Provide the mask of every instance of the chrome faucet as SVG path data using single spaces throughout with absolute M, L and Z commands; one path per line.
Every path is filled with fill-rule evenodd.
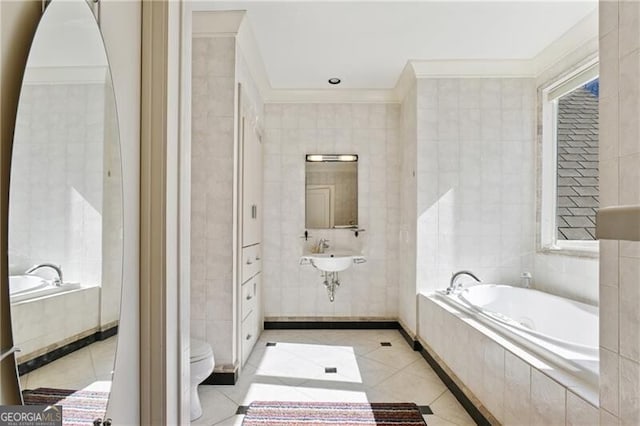
M 453 293 L 462 286 L 462 284 L 456 285 L 456 279 L 460 276 L 466 275 L 469 276 L 478 282 L 481 282 L 480 279 L 475 276 L 472 272 L 464 270 L 457 272 L 453 274 L 452 275 L 449 286 L 444 293 L 448 294 L 452 294 Z
M 320 238 L 316 246 L 316 253 L 324 253 L 324 250 L 328 248 L 329 248 L 328 240 L 323 238 Z
M 30 274 L 41 268 L 51 268 L 57 273 L 58 277 L 53 279 L 53 283 L 57 286 L 62 285 L 63 281 L 63 275 L 62 271 L 61 266 L 50 263 L 43 263 L 35 265 L 28 269 L 25 273 Z

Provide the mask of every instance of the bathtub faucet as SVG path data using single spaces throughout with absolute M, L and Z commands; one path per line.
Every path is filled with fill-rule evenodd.
M 475 276 L 472 272 L 464 270 L 456 272 L 452 275 L 449 286 L 446 290 L 446 294 L 451 294 L 455 292 L 455 290 L 456 290 L 462 286 L 462 284 L 456 285 L 456 279 L 460 276 L 465 275 L 469 276 L 478 282 L 480 282 L 480 279 Z
M 58 277 L 53 279 L 53 283 L 57 286 L 62 285 L 63 281 L 63 275 L 62 271 L 61 266 L 50 263 L 43 263 L 35 265 L 28 269 L 25 273 L 30 274 L 41 268 L 51 268 L 57 273 Z

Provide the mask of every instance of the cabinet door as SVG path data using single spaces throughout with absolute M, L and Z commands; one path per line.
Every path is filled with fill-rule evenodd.
M 255 155 L 254 159 L 255 163 L 255 171 L 253 183 L 254 195 L 254 201 L 257 207 L 258 216 L 255 231 L 256 232 L 255 239 L 255 243 L 262 242 L 264 212 L 263 205 L 263 145 L 261 139 L 256 132 L 255 137 Z
M 262 227 L 261 229 L 262 217 L 262 145 L 253 127 L 247 120 L 243 118 L 243 230 L 242 246 L 247 246 L 261 242 Z

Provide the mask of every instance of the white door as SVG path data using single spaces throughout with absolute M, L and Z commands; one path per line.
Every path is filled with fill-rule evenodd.
M 332 206 L 333 202 L 333 188 L 329 186 L 308 185 L 306 191 L 306 228 L 333 228 L 333 210 Z

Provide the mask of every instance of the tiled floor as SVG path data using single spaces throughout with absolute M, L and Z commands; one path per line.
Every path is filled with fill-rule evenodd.
M 114 362 L 117 335 L 101 341 L 96 342 L 24 375 L 20 376 L 22 390 L 44 387 L 79 390 L 81 389 L 106 391 L 110 391 L 112 373 Z
M 475 424 L 418 352 L 412 350 L 397 330 L 267 330 L 262 334 L 236 386 L 213 386 L 201 385 L 199 389 L 204 414 L 193 425 L 241 425 L 243 415 L 234 415 L 239 405 L 248 405 L 255 400 L 374 402 L 414 402 L 419 405 L 429 405 L 435 414 L 424 416 L 429 426 L 467 425 Z M 325 373 L 325 367 L 337 367 L 337 373 Z M 278 342 L 275 347 L 267 347 L 266 342 Z M 380 342 L 391 342 L 391 347 L 382 347 Z

